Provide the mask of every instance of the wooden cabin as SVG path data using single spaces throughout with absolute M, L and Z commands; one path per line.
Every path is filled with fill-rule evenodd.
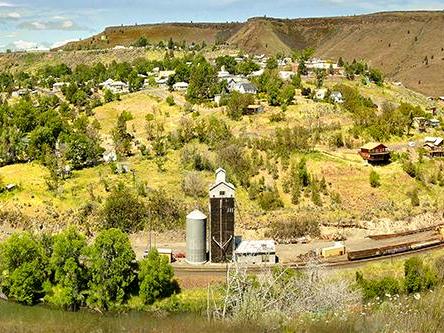
M 387 163 L 390 161 L 391 155 L 390 151 L 387 146 L 381 143 L 368 143 L 360 148 L 359 154 L 360 154 L 362 158 L 370 163 Z
M 431 158 L 438 157 L 444 157 L 444 139 L 440 137 L 427 137 L 426 139 L 425 137 L 424 147 L 428 152 L 428 153 Z

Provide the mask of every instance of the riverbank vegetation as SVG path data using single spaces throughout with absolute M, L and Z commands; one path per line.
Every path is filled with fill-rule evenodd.
M 85 236 L 72 227 L 56 235 L 33 235 L 27 232 L 14 234 L 0 245 L 0 291 L 8 297 L 22 304 L 31 305 L 42 302 L 69 310 L 76 310 L 84 306 L 100 311 L 125 309 L 132 297 L 138 296 L 142 303 L 149 305 L 160 299 L 168 297 L 181 291 L 174 277 L 173 270 L 165 257 L 161 257 L 155 249 L 151 250 L 146 258 L 139 262 L 135 261 L 135 254 L 131 246 L 127 235 L 118 229 L 108 229 L 98 234 L 92 243 L 88 245 Z

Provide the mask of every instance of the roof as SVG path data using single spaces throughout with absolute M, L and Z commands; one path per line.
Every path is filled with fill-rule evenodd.
M 187 219 L 196 220 L 202 220 L 207 219 L 207 216 L 203 213 L 197 209 L 193 211 L 186 216 Z
M 275 253 L 276 249 L 274 240 L 245 240 L 240 243 L 240 244 L 235 251 L 236 254 L 262 254 Z
M 384 144 L 376 142 L 370 142 L 361 147 L 361 149 L 366 149 L 371 150 L 376 148 L 382 145 L 382 146 L 387 147 Z
M 244 90 L 249 91 L 254 91 L 258 90 L 256 88 L 252 83 L 248 82 L 242 82 L 238 84 L 240 89 L 241 86 L 242 88 L 243 86 Z
M 323 250 L 338 249 L 344 248 L 345 247 L 344 243 L 340 242 L 336 242 L 331 246 L 323 248 Z

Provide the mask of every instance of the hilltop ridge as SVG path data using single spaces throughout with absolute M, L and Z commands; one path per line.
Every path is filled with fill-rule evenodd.
M 237 22 L 227 23 L 166 23 L 108 27 L 101 33 L 81 41 L 69 43 L 62 48 L 66 50 L 113 48 L 118 45 L 130 46 L 142 35 L 152 43 L 156 43 L 170 39 L 192 43 L 222 44 L 256 54 L 274 54 L 278 52 L 289 53 L 293 50 L 309 47 L 316 48 L 316 56 L 334 59 L 342 57 L 350 61 L 354 59 L 366 59 L 372 66 L 381 68 L 391 79 L 402 82 L 405 86 L 430 95 L 444 95 L 444 11 L 417 11 L 413 12 L 386 12 L 363 15 L 334 17 L 285 19 L 261 17 L 253 17 L 242 23 Z

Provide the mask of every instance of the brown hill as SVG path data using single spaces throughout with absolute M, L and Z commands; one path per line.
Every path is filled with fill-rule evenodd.
M 253 18 L 244 23 L 179 23 L 144 25 L 124 27 L 109 27 L 102 33 L 82 41 L 68 44 L 64 49 L 76 49 L 88 47 L 99 48 L 108 48 L 117 45 L 129 45 L 142 36 L 153 42 L 172 38 L 177 41 L 198 42 L 204 41 L 208 43 L 223 42 L 249 52 L 271 54 L 278 52 L 290 53 L 294 49 L 314 47 L 318 56 L 335 59 L 342 57 L 351 61 L 355 58 L 367 60 L 372 66 L 380 68 L 392 79 L 402 81 L 406 86 L 427 94 L 436 95 L 444 95 L 444 12 L 427 12 L 391 12 L 357 16 L 324 18 L 294 19 Z

